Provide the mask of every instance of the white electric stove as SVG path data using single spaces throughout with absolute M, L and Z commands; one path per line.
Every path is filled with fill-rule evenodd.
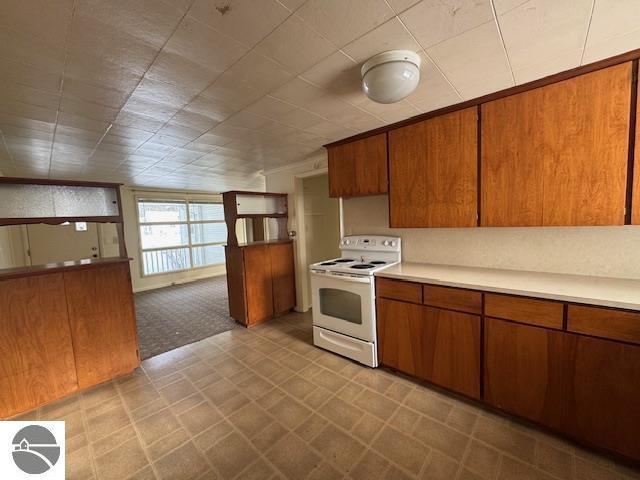
M 378 367 L 377 346 L 374 273 L 401 261 L 401 239 L 397 237 L 366 235 L 344 237 L 340 243 L 341 257 L 310 265 L 313 314 L 313 333 L 315 345 L 355 360 L 371 367 Z

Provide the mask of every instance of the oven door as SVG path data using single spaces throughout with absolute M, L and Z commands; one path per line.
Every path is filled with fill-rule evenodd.
M 376 338 L 375 324 L 374 288 L 373 277 L 367 276 L 356 277 L 335 275 L 324 273 L 318 273 L 311 271 L 313 318 L 314 325 L 374 343 Z

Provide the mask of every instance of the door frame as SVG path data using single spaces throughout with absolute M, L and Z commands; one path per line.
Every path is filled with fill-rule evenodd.
M 323 167 L 314 170 L 294 175 L 294 190 L 295 226 L 297 232 L 295 245 L 296 257 L 296 283 L 300 294 L 296 311 L 306 312 L 312 308 L 312 298 L 311 291 L 309 284 L 306 280 L 309 274 L 308 267 L 308 255 L 306 249 L 306 228 L 304 210 L 304 190 L 303 179 L 324 175 L 328 175 L 328 167 Z M 339 216 L 340 220 L 339 229 L 339 236 L 342 237 L 344 232 L 343 217 L 343 200 L 339 197 Z

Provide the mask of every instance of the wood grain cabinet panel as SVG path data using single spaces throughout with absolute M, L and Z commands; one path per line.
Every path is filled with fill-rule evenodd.
M 434 383 L 473 398 L 480 398 L 480 371 L 481 331 L 480 316 L 424 306 L 422 311 L 424 325 L 421 330 L 426 337 L 424 341 L 426 348 L 426 378 Z
M 629 62 L 483 104 L 481 108 L 481 163 L 482 167 L 481 226 L 619 225 L 623 224 L 625 213 L 631 77 L 631 63 Z
M 567 330 L 578 333 L 628 342 L 640 344 L 640 313 L 630 312 L 618 310 L 594 307 L 573 305 L 568 306 Z
M 274 310 L 273 287 L 269 249 L 269 245 L 256 245 L 244 248 L 244 259 L 246 298 L 247 321 L 248 325 L 259 323 L 273 316 Z
M 379 359 L 382 364 L 422 379 L 428 379 L 428 346 L 427 325 L 422 318 L 424 306 L 393 300 L 378 298 L 377 303 L 377 320 Z
M 380 297 L 421 304 L 422 302 L 422 285 L 418 283 L 414 283 L 406 281 L 381 278 L 376 278 L 376 295 Z
M 484 400 L 491 405 L 556 429 L 562 429 L 562 408 L 563 384 L 566 380 L 563 369 L 565 333 L 557 331 L 513 323 L 491 318 L 485 318 L 484 347 Z
M 631 223 L 635 225 L 640 225 L 640 122 L 640 100 L 636 104 L 636 121 L 635 142 L 634 165 L 634 169 L 633 167 L 634 174 L 632 190 L 632 202 Z M 640 94 L 640 82 L 638 82 L 638 93 Z M 637 97 L 640 99 L 640 95 Z
M 565 360 L 568 369 L 567 378 L 567 390 L 565 396 L 563 431 L 568 434 L 585 442 L 605 448 L 640 461 L 640 443 L 637 436 L 640 431 L 640 367 L 640 347 L 611 341 L 570 334 L 565 334 L 569 340 L 566 345 Z
M 423 303 L 427 305 L 465 312 L 478 314 L 482 314 L 482 292 L 449 287 L 436 286 L 430 285 L 423 285 Z
M 510 320 L 533 325 L 562 330 L 564 318 L 564 304 L 560 302 L 555 302 L 507 295 L 485 294 L 485 298 L 484 311 L 487 316 Z
M 472 227 L 477 225 L 477 107 L 467 109 L 440 116 L 390 131 L 389 138 L 390 227 Z
M 128 262 L 115 265 L 64 273 L 64 279 L 70 326 L 73 341 L 79 387 L 84 388 L 113 378 L 131 371 L 139 365 L 138 346 L 134 305 Z
M 329 191 L 331 197 L 348 197 L 381 194 L 388 192 L 387 141 L 386 133 L 382 133 L 344 144 L 328 148 Z
M 293 247 L 293 243 L 269 244 L 269 255 L 271 266 L 274 312 L 276 314 L 282 314 L 294 308 L 296 300 L 295 297 L 295 281 Z
M 0 418 L 5 418 L 26 411 L 74 392 L 78 388 L 71 335 L 69 327 L 64 288 L 63 274 L 49 274 L 40 276 L 28 277 L 0 281 L 1 328 L 0 347 Z

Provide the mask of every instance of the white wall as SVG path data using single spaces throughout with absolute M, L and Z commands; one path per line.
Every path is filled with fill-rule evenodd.
M 288 199 L 289 216 L 288 221 L 288 230 L 295 230 L 297 234 L 294 240 L 294 248 L 296 268 L 296 311 L 306 311 L 310 307 L 311 301 L 306 280 L 308 266 L 307 255 L 305 244 L 305 235 L 304 228 L 300 228 L 304 225 L 304 214 L 303 210 L 298 216 L 298 210 L 303 208 L 302 187 L 303 178 L 320 174 L 326 173 L 327 169 L 326 154 L 313 159 L 284 168 L 271 170 L 265 172 L 266 191 L 271 192 L 289 194 Z
M 402 255 L 404 261 L 486 267 L 640 279 L 640 226 L 602 227 L 553 227 L 495 228 L 415 229 L 389 229 L 388 224 L 388 196 L 381 195 L 343 200 L 343 218 L 345 234 L 386 234 L 400 236 L 402 240 Z
M 139 233 L 136 216 L 137 212 L 135 202 L 135 195 L 149 197 L 168 198 L 172 196 L 197 195 L 197 192 L 182 192 L 163 190 L 146 191 L 122 186 L 121 193 L 124 222 L 124 231 L 128 257 L 133 259 L 130 264 L 133 288 L 134 292 L 143 291 L 196 280 L 226 274 L 225 265 L 219 265 L 180 272 L 154 275 L 146 277 L 142 275 L 139 246 Z M 243 238 L 244 232 L 239 229 L 238 234 L 239 240 Z M 208 194 L 209 197 L 216 194 Z

